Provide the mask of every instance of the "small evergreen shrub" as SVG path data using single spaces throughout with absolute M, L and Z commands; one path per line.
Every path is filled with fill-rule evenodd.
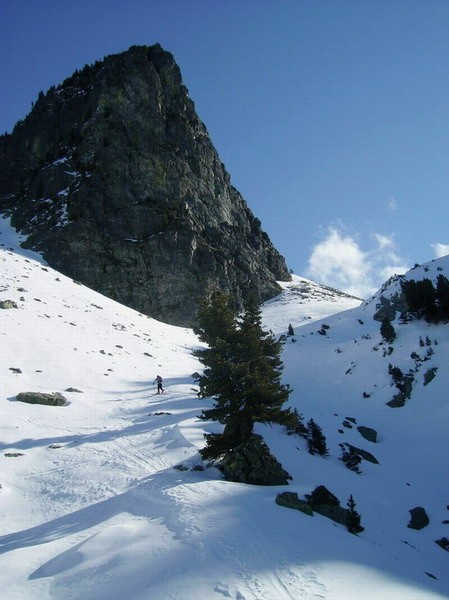
M 313 455 L 318 454 L 321 456 L 328 456 L 329 452 L 327 446 L 325 437 L 320 426 L 312 419 L 310 419 L 307 424 L 307 438 L 308 452 Z
M 356 504 L 353 498 L 352 493 L 348 500 L 347 505 L 348 509 L 347 516 L 347 521 L 346 525 L 347 529 L 350 533 L 355 534 L 359 533 L 365 529 L 361 525 L 361 516 L 355 509 Z
M 401 383 L 403 381 L 404 375 L 400 368 L 395 366 L 391 366 L 391 362 L 388 367 L 388 372 L 391 376 L 395 384 Z
M 299 435 L 302 437 L 307 438 L 308 430 L 304 423 L 304 417 L 295 407 L 291 412 L 291 422 L 287 426 L 287 430 L 289 434 L 294 434 Z

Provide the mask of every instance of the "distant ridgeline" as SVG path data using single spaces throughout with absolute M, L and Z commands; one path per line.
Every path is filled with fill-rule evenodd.
M 0 213 L 11 214 L 13 226 L 27 236 L 26 246 L 41 252 L 51 266 L 107 296 L 158 319 L 180 325 L 191 325 L 200 300 L 216 289 L 231 293 L 239 306 L 252 293 L 262 302 L 280 292 L 276 281 L 291 279 L 283 257 L 279 254 L 237 190 L 231 185 L 229 176 L 219 158 L 183 84 L 180 71 L 172 55 L 156 45 L 135 47 L 76 72 L 59 86 L 39 95 L 29 115 L 15 126 L 13 134 L 0 137 Z

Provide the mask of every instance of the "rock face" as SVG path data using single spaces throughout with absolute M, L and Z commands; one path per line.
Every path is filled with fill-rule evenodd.
M 374 320 L 381 322 L 385 319 L 392 322 L 395 318 L 397 313 L 401 313 L 407 311 L 407 303 L 403 295 L 404 294 L 396 294 L 389 299 L 381 295 L 377 304 L 376 305 L 377 312 L 372 316 Z
M 231 185 L 229 176 L 219 158 L 182 82 L 180 71 L 172 55 L 156 45 L 151 47 L 139 46 L 85 67 L 45 94 L 41 92 L 30 114 L 15 126 L 13 134 L 0 137 L 0 212 L 12 215 L 12 225 L 28 236 L 26 245 L 40 252 L 52 267 L 104 294 L 149 315 L 174 324 L 191 325 L 199 301 L 215 288 L 232 293 L 238 303 L 252 293 L 262 301 L 280 292 L 276 280 L 291 280 L 286 264 L 237 190 Z
M 221 460 L 220 469 L 227 480 L 237 482 L 258 485 L 287 485 L 291 477 L 282 467 L 282 466 L 272 454 L 260 435 L 253 434 L 248 441 L 241 444 L 232 452 L 228 454 Z

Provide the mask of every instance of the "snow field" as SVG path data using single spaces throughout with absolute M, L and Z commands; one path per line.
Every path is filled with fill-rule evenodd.
M 211 401 L 197 398 L 191 374 L 201 368 L 190 352 L 199 344 L 192 331 L 159 323 L 103 297 L 50 269 L 35 254 L 21 250 L 14 234 L 3 219 L 0 238 L 0 300 L 12 299 L 19 308 L 0 311 L 0 462 L 0 573 L 4 600 L 214 600 L 300 600 L 416 600 L 449 598 L 448 556 L 434 541 L 448 531 L 440 522 L 447 518 L 447 390 L 449 329 L 418 322 L 399 328 L 392 356 L 383 356 L 378 323 L 372 319 L 373 303 L 362 305 L 298 277 L 264 308 L 265 323 L 276 335 L 285 334 L 289 323 L 294 326 L 296 342 L 287 339 L 283 352 L 285 382 L 292 386 L 291 403 L 308 419 L 313 417 L 325 432 L 330 452 L 328 459 L 309 455 L 304 440 L 275 427 L 256 426 L 293 480 L 289 486 L 267 488 L 224 482 L 217 469 L 196 470 L 204 431 L 220 430 L 217 424 L 200 422 L 197 417 Z M 319 515 L 310 516 L 275 505 L 276 494 L 288 490 L 302 496 L 323 483 L 345 504 L 352 493 L 366 530 L 358 537 Z M 385 406 L 394 392 L 388 372 L 389 361 L 405 371 L 414 363 L 409 353 L 427 333 L 438 340 L 432 359 L 421 366 L 411 399 L 399 410 Z M 339 458 L 339 444 L 345 441 L 374 453 L 380 465 L 362 461 L 360 476 L 348 470 Z M 18 392 L 29 391 L 62 392 L 69 402 L 64 408 L 29 405 L 15 401 Z M 430 526 L 418 532 L 407 528 L 409 508 L 422 504 L 431 518 Z M 379 436 L 377 444 L 364 440 L 356 428 L 357 424 L 376 428 Z M 420 379 L 428 366 L 438 366 L 438 376 L 425 388 Z M 167 392 L 158 397 L 152 380 L 161 373 Z M 347 416 L 357 420 L 351 430 L 341 424 Z M 317 333 L 323 322 L 329 325 L 326 336 Z

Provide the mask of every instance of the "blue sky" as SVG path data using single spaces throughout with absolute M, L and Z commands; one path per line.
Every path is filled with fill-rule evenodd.
M 135 44 L 159 43 L 174 55 L 182 71 L 184 82 L 231 178 L 294 272 L 365 297 L 378 288 L 389 275 L 449 252 L 449 2 L 445 0 L 255 0 L 76 0 L 2 0 L 0 7 L 0 33 L 2 44 L 0 59 L 0 132 L 11 131 L 15 122 L 26 115 L 39 92 L 61 82 L 76 69 Z

